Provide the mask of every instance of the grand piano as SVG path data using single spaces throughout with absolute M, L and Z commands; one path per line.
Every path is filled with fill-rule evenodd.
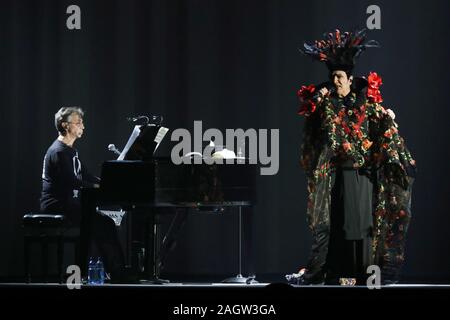
M 239 228 L 239 237 L 236 244 L 238 257 L 237 276 L 229 278 L 224 282 L 246 282 L 253 280 L 242 276 L 243 259 L 245 255 L 248 273 L 253 274 L 251 239 L 251 208 L 255 201 L 255 180 L 258 166 L 244 159 L 210 164 L 173 164 L 169 157 L 154 157 L 159 141 L 155 139 L 160 131 L 160 125 L 145 124 L 136 128 L 119 159 L 124 159 L 104 162 L 102 166 L 100 189 L 83 189 L 81 193 L 82 210 L 81 233 L 81 245 L 79 261 L 83 275 L 86 275 L 86 269 L 89 253 L 89 244 L 91 240 L 91 216 L 97 213 L 98 208 L 112 206 L 120 207 L 130 215 L 138 217 L 140 231 L 143 235 L 145 256 L 143 279 L 156 283 L 164 283 L 159 278 L 161 260 L 159 243 L 157 242 L 158 226 L 154 219 L 163 214 L 173 214 L 182 210 L 187 216 L 192 213 L 215 212 L 215 213 L 238 212 L 239 222 L 235 228 Z

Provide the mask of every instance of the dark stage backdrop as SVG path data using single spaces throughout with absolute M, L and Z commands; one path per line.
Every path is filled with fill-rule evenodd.
M 258 177 L 257 196 L 253 225 L 255 268 L 257 275 L 280 275 L 295 271 L 307 261 L 311 239 L 305 220 L 306 199 L 306 181 L 298 162 L 303 120 L 297 114 L 296 92 L 300 85 L 321 82 L 328 76 L 325 67 L 301 55 L 298 50 L 304 40 L 317 39 L 324 31 L 365 26 L 368 6 L 375 3 L 381 7 L 381 30 L 372 31 L 369 37 L 380 41 L 382 48 L 369 50 L 360 59 L 355 74 L 364 75 L 373 70 L 383 77 L 382 91 L 386 106 L 394 110 L 403 135 L 418 163 L 419 171 L 413 194 L 413 218 L 408 235 L 405 277 L 419 281 L 450 281 L 449 194 L 449 142 L 448 123 L 450 116 L 448 103 L 450 50 L 448 42 L 450 3 L 446 1 L 322 1 L 228 0 L 144 1 L 98 0 L 42 1 L 2 0 L 0 7 L 0 101 L 1 110 L 0 277 L 16 277 L 23 273 L 21 215 L 38 207 L 41 168 L 44 153 L 56 136 L 53 121 L 54 113 L 62 106 L 78 105 L 85 109 L 86 132 L 83 138 L 77 142 L 81 157 L 92 172 L 98 174 L 102 161 L 114 158 L 105 148 L 110 142 L 123 147 L 132 127 L 124 119 L 130 115 L 163 114 L 168 128 L 193 128 L 193 120 L 203 120 L 203 128 L 280 128 L 280 169 L 277 175 Z M 230 214 L 219 216 L 203 215 L 191 216 L 181 236 L 181 242 L 168 261 L 167 272 L 194 275 L 234 274 L 237 270 L 237 215 Z M 66 9 L 71 3 L 81 7 L 81 30 L 68 30 Z

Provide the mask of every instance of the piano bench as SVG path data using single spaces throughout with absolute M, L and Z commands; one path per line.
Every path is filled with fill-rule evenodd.
M 75 248 L 75 255 L 78 255 L 79 235 L 69 235 L 70 231 L 74 230 L 67 229 L 64 224 L 65 219 L 64 215 L 58 214 L 44 214 L 28 213 L 23 216 L 22 223 L 24 230 L 24 258 L 25 278 L 27 283 L 31 282 L 30 262 L 31 260 L 31 246 L 35 244 L 40 244 L 42 267 L 42 273 L 43 281 L 47 283 L 48 275 L 49 244 L 56 244 L 56 258 L 59 282 L 63 284 L 65 274 L 63 266 L 64 248 L 64 243 L 72 243 Z

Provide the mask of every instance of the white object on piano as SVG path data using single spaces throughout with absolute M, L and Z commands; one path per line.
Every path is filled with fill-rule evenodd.
M 117 159 L 118 160 L 124 160 L 125 156 L 129 150 L 140 133 L 140 126 L 136 125 L 134 128 L 132 133 L 130 137 L 120 155 Z
M 185 153 L 184 157 L 197 156 L 203 157 L 201 153 L 199 152 L 190 152 L 186 154 Z
M 184 157 L 198 156 L 202 158 L 203 158 L 203 154 L 199 152 L 190 152 L 184 155 Z M 215 144 L 211 139 L 208 146 L 211 147 L 215 148 Z
M 225 149 L 218 151 L 213 153 L 212 156 L 215 159 L 236 159 L 236 155 L 234 151 L 230 150 L 229 150 L 225 148 Z
M 215 159 L 232 159 L 245 160 L 245 157 L 241 156 L 236 156 L 235 152 L 231 150 L 229 150 L 225 148 L 225 149 L 215 152 L 212 154 L 212 158 Z M 190 152 L 186 154 L 185 153 L 184 157 L 188 157 L 195 156 L 203 157 L 203 155 L 199 152 Z
M 154 151 L 156 151 L 160 143 L 163 139 L 166 134 L 169 130 L 169 129 L 164 127 L 160 127 L 156 136 L 154 140 L 157 144 Z

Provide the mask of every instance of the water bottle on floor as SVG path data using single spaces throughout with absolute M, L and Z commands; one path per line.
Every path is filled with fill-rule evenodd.
M 92 256 L 89 260 L 88 267 L 88 284 L 92 285 L 98 283 L 98 278 L 97 264 L 97 260 L 93 257 Z
M 105 276 L 104 264 L 103 263 L 100 257 L 97 259 L 96 266 L 96 267 L 98 278 L 97 284 L 104 284 Z

